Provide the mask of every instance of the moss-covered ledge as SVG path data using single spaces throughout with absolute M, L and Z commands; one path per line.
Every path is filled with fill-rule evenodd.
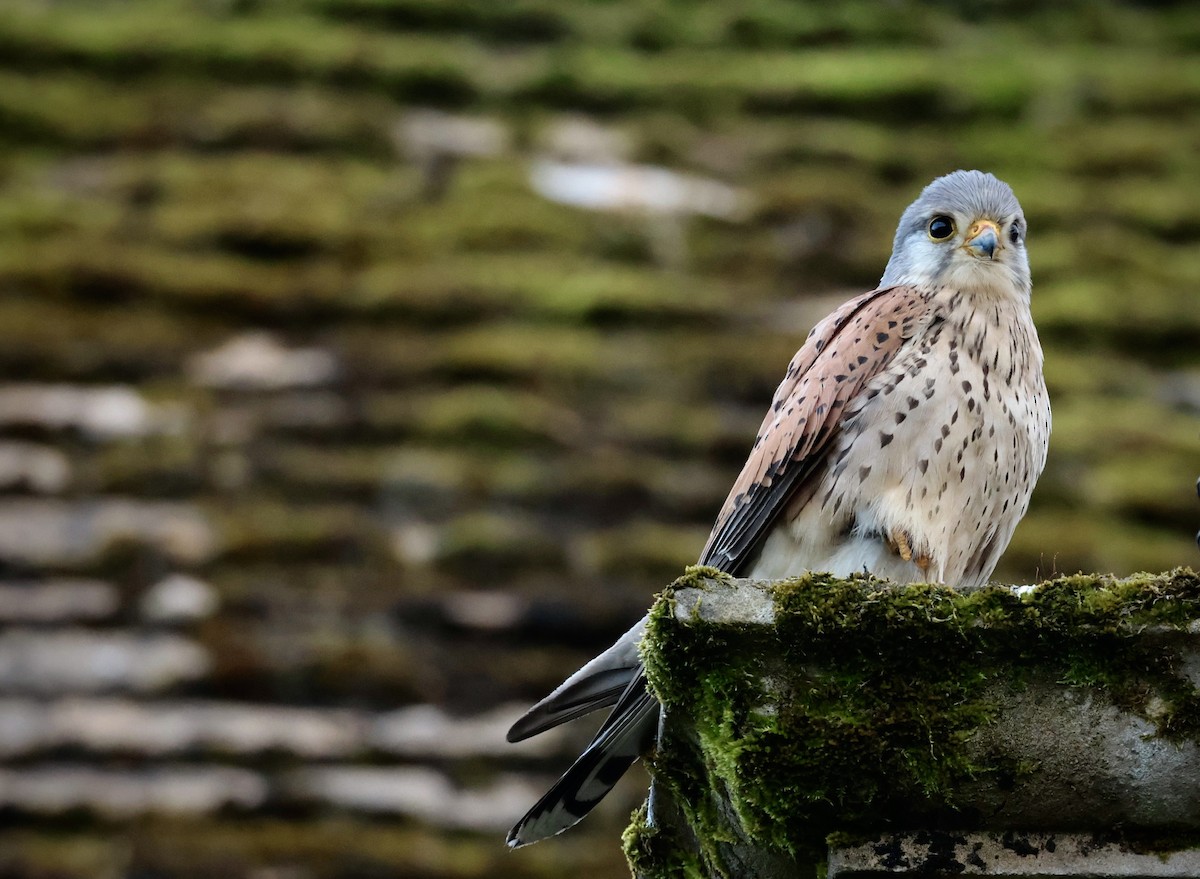
M 626 852 L 636 876 L 800 876 L 823 872 L 827 848 L 906 830 L 1113 832 L 1157 851 L 1191 847 L 1200 836 L 1200 576 L 1187 569 L 1118 579 L 1080 574 L 1021 589 L 997 586 L 964 592 L 932 585 L 899 586 L 865 576 L 842 580 L 818 573 L 775 583 L 731 579 L 712 569 L 694 568 L 665 591 L 653 609 L 643 648 L 650 685 L 664 706 L 660 746 L 649 762 L 653 789 L 625 835 Z

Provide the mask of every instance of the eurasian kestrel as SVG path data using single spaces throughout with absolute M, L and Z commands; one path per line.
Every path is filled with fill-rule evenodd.
M 736 576 L 776 579 L 819 570 L 843 576 L 864 571 L 902 583 L 930 581 L 959 587 L 985 584 L 1023 515 L 1046 459 L 1052 416 L 1042 372 L 1043 355 L 1030 312 L 1031 283 L 1025 247 L 1026 220 L 1010 186 L 981 171 L 958 171 L 933 181 L 902 215 L 879 288 L 849 301 L 815 326 L 787 369 L 749 455 L 719 515 L 699 560 Z M 564 830 L 589 812 L 630 765 L 654 744 L 659 706 L 647 691 L 637 650 L 645 619 L 518 720 L 507 736 L 515 742 L 602 707 L 616 705 L 582 756 L 508 834 L 509 846 L 521 846 Z

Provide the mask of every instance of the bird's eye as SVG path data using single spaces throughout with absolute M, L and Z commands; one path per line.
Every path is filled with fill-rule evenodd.
M 1017 245 L 1021 239 L 1021 232 L 1018 224 L 1014 223 L 1010 229 L 1009 236 L 1010 240 L 1013 245 Z
M 931 239 L 939 241 L 944 240 L 952 236 L 955 232 L 955 226 L 953 220 L 949 217 L 943 215 L 939 215 L 931 219 L 928 226 L 928 234 Z

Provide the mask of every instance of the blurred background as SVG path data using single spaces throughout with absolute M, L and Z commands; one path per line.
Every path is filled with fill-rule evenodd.
M 1024 204 L 1055 427 L 1048 469 L 997 577 L 1023 583 L 1058 572 L 1158 570 L 1197 561 L 1200 382 L 1200 9 L 1190 4 L 971 2 L 331 0 L 5 0 L 0 18 L 0 877 L 616 877 L 627 875 L 617 836 L 646 785 L 639 771 L 572 834 L 510 854 L 502 833 L 570 761 L 587 728 L 508 747 L 502 732 L 518 712 L 626 628 L 698 552 L 788 360 L 817 318 L 879 279 L 898 215 L 932 177 L 960 167 L 989 169 L 1011 183 Z

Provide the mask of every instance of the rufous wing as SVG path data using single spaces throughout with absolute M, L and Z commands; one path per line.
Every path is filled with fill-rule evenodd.
M 881 373 L 904 344 L 931 315 L 930 293 L 911 287 L 899 286 L 878 289 L 850 300 L 816 325 L 792 360 L 760 428 L 749 457 L 726 499 L 699 561 L 735 575 L 741 571 L 799 487 L 817 472 L 846 412 L 872 379 Z

